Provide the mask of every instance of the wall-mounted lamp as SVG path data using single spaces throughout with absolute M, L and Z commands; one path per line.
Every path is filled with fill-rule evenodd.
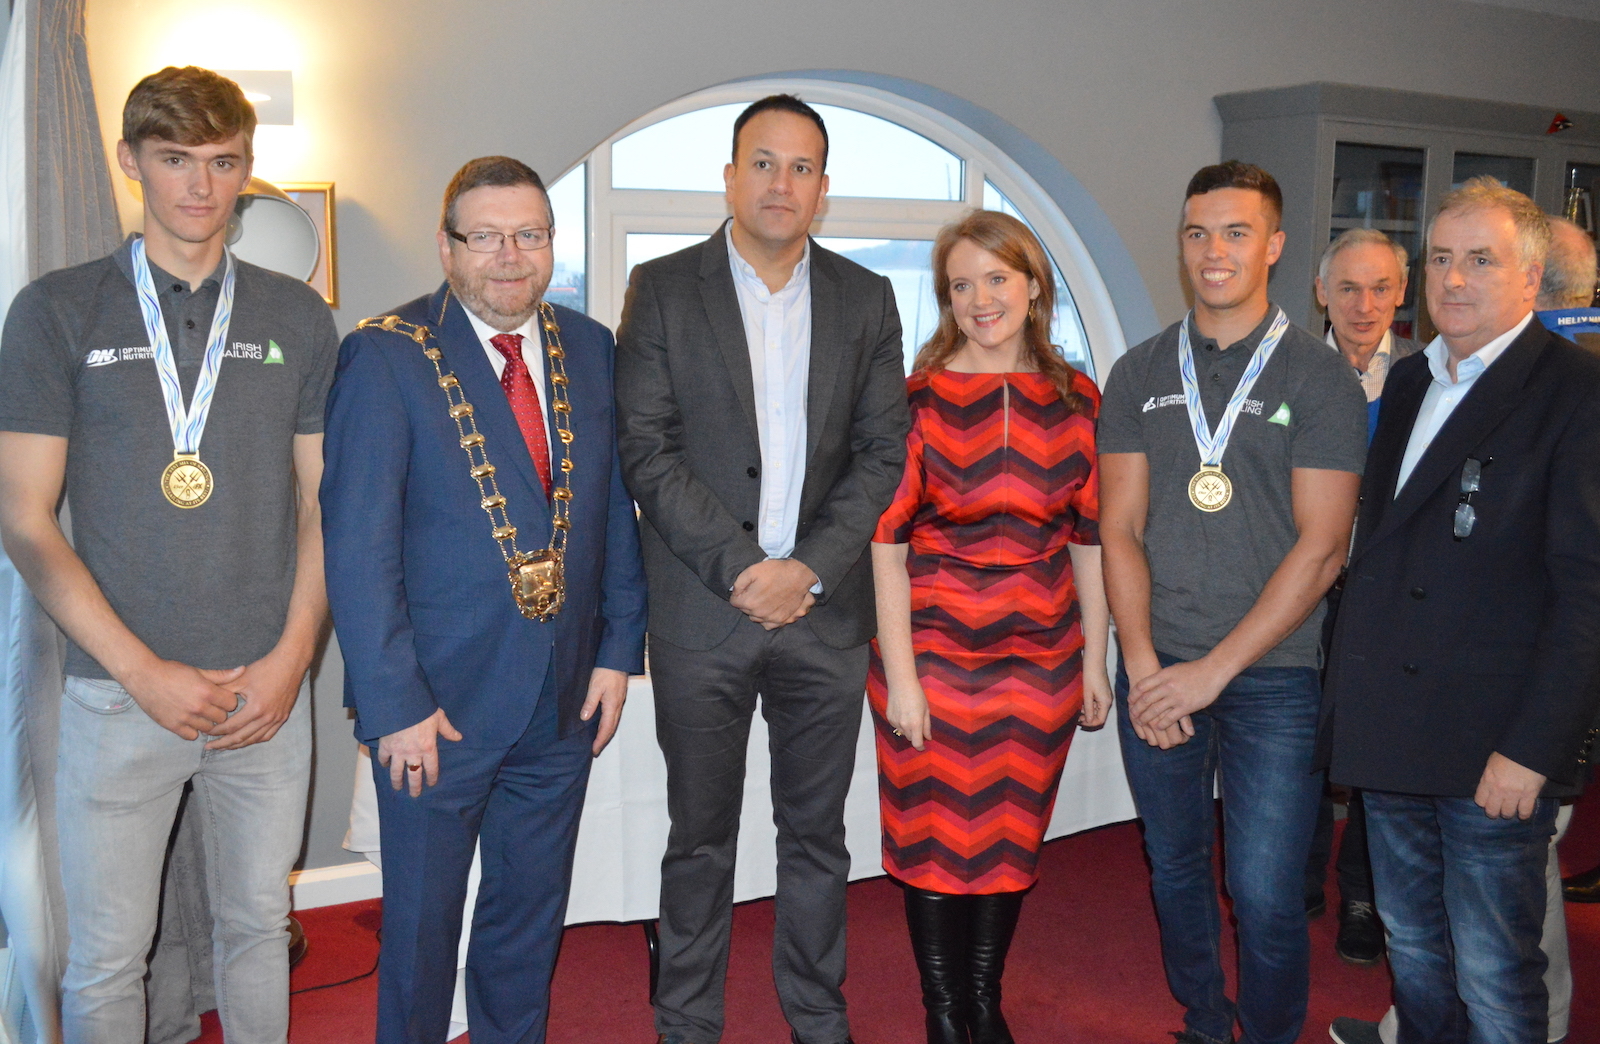
M 237 82 L 256 109 L 258 123 L 270 125 L 292 125 L 294 121 L 293 94 L 293 73 L 287 70 L 215 70 L 220 74 Z

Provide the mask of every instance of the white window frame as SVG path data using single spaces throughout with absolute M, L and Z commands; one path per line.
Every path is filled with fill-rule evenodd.
M 935 142 L 963 160 L 964 199 L 958 202 L 829 196 L 811 232 L 818 237 L 933 240 L 939 228 L 982 204 L 984 180 L 994 183 L 1031 224 L 1054 259 L 1076 306 L 1097 374 L 1103 379 L 1127 346 L 1110 293 L 1085 244 L 1053 200 L 1026 171 L 989 140 L 948 115 L 910 99 L 869 86 L 805 78 L 768 78 L 721 85 L 678 98 L 627 124 L 585 156 L 587 246 L 586 298 L 589 315 L 614 329 L 620 319 L 626 287 L 626 238 L 629 233 L 709 234 L 729 215 L 722 193 L 612 188 L 611 146 L 619 140 L 656 123 L 712 105 L 747 103 L 774 93 L 796 93 L 808 102 L 853 109 L 896 123 Z

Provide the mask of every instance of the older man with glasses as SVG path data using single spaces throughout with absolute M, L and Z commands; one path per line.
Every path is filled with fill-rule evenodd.
M 431 294 L 363 322 L 345 339 L 329 404 L 322 502 L 330 602 L 345 662 L 346 704 L 356 710 L 355 736 L 371 747 L 380 821 L 384 905 L 377 1008 L 377 1044 L 436 1044 L 448 1036 L 464 902 L 475 846 L 482 859 L 467 960 L 465 998 L 472 1039 L 480 1044 L 542 1044 L 589 767 L 617 729 L 629 674 L 643 669 L 645 587 L 633 506 L 622 487 L 613 407 L 611 334 L 589 317 L 546 302 L 555 230 L 543 181 L 520 160 L 492 155 L 467 162 L 446 189 L 436 240 L 446 282 Z
M 1560 796 L 1574 790 L 1595 711 L 1600 659 L 1600 439 L 1600 361 L 1544 329 L 1532 315 L 1551 237 L 1547 219 L 1528 198 L 1483 177 L 1449 194 L 1429 227 L 1425 260 L 1428 308 L 1440 335 L 1419 355 L 1396 363 L 1386 382 L 1384 406 L 1368 458 L 1358 529 L 1328 667 L 1318 748 L 1334 782 L 1364 789 L 1377 906 L 1387 927 L 1400 1041 L 1446 1044 L 1486 1041 L 1531 1044 L 1547 1040 L 1546 960 L 1539 946 L 1545 911 L 1545 859 Z M 1330 1030 L 1344 1044 L 1377 1040 L 1374 1024 L 1341 1019 Z

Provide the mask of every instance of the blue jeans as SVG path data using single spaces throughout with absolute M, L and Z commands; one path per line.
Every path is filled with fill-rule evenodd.
M 117 682 L 69 676 L 63 696 L 57 770 L 57 818 L 70 941 L 63 990 L 63 1032 L 67 1044 L 123 1044 L 146 1039 L 144 974 L 157 922 L 163 866 L 184 784 L 191 781 L 202 819 L 208 894 L 212 912 L 217 1001 L 224 1034 L 229 1044 L 284 1044 L 288 1025 L 288 875 L 300 850 L 310 774 L 311 739 L 310 698 L 305 684 L 287 722 L 271 740 L 232 750 L 206 750 L 207 736 L 187 741 L 153 722 Z
M 1122 753 L 1135 802 L 1143 820 L 1167 981 L 1176 1000 L 1186 1008 L 1185 1029 L 1208 1041 L 1231 1042 L 1236 1017 L 1248 1044 L 1293 1044 L 1305 1020 L 1309 987 L 1309 939 L 1304 903 L 1304 878 L 1323 779 L 1311 770 L 1320 692 L 1317 670 L 1310 667 L 1254 667 L 1239 674 L 1210 706 L 1192 716 L 1196 736 L 1164 752 L 1136 736 L 1128 712 L 1129 680 L 1120 665 L 1115 685 Z M 1212 861 L 1216 824 L 1214 781 L 1220 776 L 1226 846 L 1226 882 L 1238 923 L 1239 989 L 1237 1008 L 1228 997 L 1220 953 L 1221 917 Z M 1162 655 L 1163 667 L 1179 661 Z
M 1530 819 L 1492 819 L 1471 798 L 1425 797 L 1367 791 L 1366 796 L 1370 851 L 1379 910 L 1390 935 L 1388 949 L 1402 1044 L 1544 1044 L 1547 1038 L 1548 997 L 1543 978 L 1547 961 L 1540 944 L 1546 909 L 1545 863 L 1558 809 L 1556 799 L 1540 799 Z

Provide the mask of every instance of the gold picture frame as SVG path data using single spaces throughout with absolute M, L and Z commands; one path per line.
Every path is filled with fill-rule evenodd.
M 335 186 L 333 182 L 281 182 L 276 185 L 309 215 L 317 229 L 320 246 L 317 265 L 308 282 L 324 299 L 331 308 L 338 308 L 338 293 L 335 206 Z

